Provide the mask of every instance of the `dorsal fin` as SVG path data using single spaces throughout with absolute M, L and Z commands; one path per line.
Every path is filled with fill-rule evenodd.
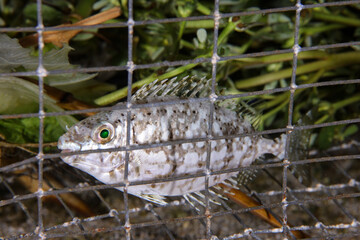
M 160 80 L 156 80 L 149 84 L 142 86 L 132 97 L 132 102 L 140 102 L 146 100 L 154 100 L 166 97 L 175 97 L 183 99 L 191 98 L 208 97 L 211 93 L 211 79 L 207 79 L 204 77 L 200 78 L 193 76 L 186 76 L 182 78 L 176 77 L 169 79 Z M 260 119 L 260 114 L 249 104 L 241 100 L 235 99 L 226 99 L 228 100 L 218 101 L 214 103 L 220 106 L 227 108 L 236 112 L 242 117 L 249 121 L 253 126 L 256 130 L 258 128 Z M 216 95 L 222 95 L 218 91 L 216 87 Z
M 222 107 L 227 108 L 238 113 L 239 116 L 245 119 L 249 122 L 250 122 L 254 129 L 258 130 L 260 126 L 261 117 L 261 113 L 258 112 L 255 108 L 252 103 L 247 102 L 240 99 L 234 98 L 230 98 L 232 99 L 227 99 L 219 102 L 218 105 Z
M 154 99 L 163 97 L 170 96 L 181 98 L 205 97 L 210 95 L 211 91 L 210 84 L 211 86 L 211 79 L 192 77 L 187 76 L 182 78 L 175 77 L 170 79 L 156 80 L 149 84 L 142 86 L 132 97 L 132 101 L 137 101 L 147 99 Z

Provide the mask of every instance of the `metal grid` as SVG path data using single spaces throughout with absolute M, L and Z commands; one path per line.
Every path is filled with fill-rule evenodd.
M 221 209 L 210 207 L 210 196 L 206 189 L 204 211 L 199 213 L 193 210 L 190 216 L 172 217 L 166 214 L 173 208 L 182 210 L 190 208 L 182 198 L 175 198 L 165 207 L 159 207 L 127 195 L 127 186 L 197 177 L 205 177 L 208 183 L 209 176 L 226 172 L 236 172 L 241 169 L 210 172 L 210 148 L 208 143 L 206 172 L 192 176 L 162 179 L 152 181 L 130 182 L 127 179 L 129 152 L 133 150 L 185 143 L 219 139 L 211 135 L 214 102 L 218 100 L 290 91 L 290 101 L 288 115 L 289 122 L 285 128 L 263 131 L 255 133 L 261 135 L 327 127 L 360 122 L 359 118 L 314 125 L 296 126 L 292 123 L 295 90 L 306 88 L 360 83 L 360 79 L 316 83 L 312 84 L 296 85 L 296 71 L 299 52 L 314 50 L 346 47 L 360 44 L 360 42 L 351 42 L 302 48 L 298 45 L 301 11 L 310 8 L 359 4 L 360 1 L 343 1 L 309 5 L 303 5 L 300 0 L 291 7 L 268 9 L 250 12 L 219 13 L 219 0 L 215 0 L 213 14 L 209 16 L 153 20 L 149 21 L 133 21 L 133 0 L 128 1 L 128 22 L 95 26 L 101 28 L 128 27 L 128 62 L 126 66 L 115 66 L 84 68 L 62 71 L 47 71 L 43 65 L 43 32 L 55 29 L 42 25 L 41 0 L 37 0 L 38 25 L 35 30 L 39 35 L 39 66 L 36 72 L 0 73 L 0 76 L 28 76 L 37 74 L 39 83 L 39 113 L 25 114 L 1 115 L 0 119 L 38 117 L 40 121 L 39 132 L 39 147 L 37 155 L 16 163 L 0 168 L 0 182 L 11 194 L 13 198 L 0 200 L 0 208 L 21 209 L 26 225 L 4 236 L 12 239 L 25 238 L 55 238 L 72 237 L 89 239 L 95 236 L 99 238 L 121 238 L 132 239 L 141 238 L 141 231 L 154 232 L 153 239 L 179 239 L 179 226 L 188 222 L 195 225 L 193 230 L 200 233 L 195 238 L 208 239 L 238 239 L 244 238 L 265 239 L 272 238 L 295 239 L 289 231 L 300 230 L 309 233 L 306 239 L 317 239 L 344 238 L 355 239 L 359 234 L 359 211 L 354 208 L 358 203 L 360 184 L 358 180 L 359 173 L 349 173 L 349 169 L 358 167 L 356 160 L 360 158 L 359 147 L 356 141 L 340 149 L 351 149 L 353 153 L 336 156 L 318 157 L 318 152 L 314 151 L 312 158 L 295 162 L 288 162 L 288 145 L 285 158 L 282 162 L 268 163 L 247 167 L 259 170 L 278 190 L 263 191 L 249 190 L 251 194 L 263 202 L 262 207 L 239 208 L 223 200 Z M 128 124 L 126 147 L 114 149 L 100 150 L 104 152 L 113 151 L 126 151 L 126 158 L 124 183 L 109 185 L 96 184 L 92 185 L 84 184 L 74 187 L 70 186 L 62 189 L 44 191 L 44 161 L 57 158 L 61 154 L 43 154 L 44 117 L 84 113 L 119 108 L 119 106 L 57 113 L 44 113 L 44 77 L 51 74 L 78 72 L 128 71 L 128 86 L 132 86 L 134 70 L 165 66 L 176 66 L 194 63 L 212 63 L 212 94 L 207 98 L 190 99 L 152 104 L 130 104 L 131 88 L 127 93 L 127 122 L 131 121 L 131 109 L 198 101 L 208 102 L 212 106 L 209 121 L 209 135 L 205 138 L 201 138 L 138 146 L 130 146 L 130 124 Z M 214 47 L 212 57 L 189 60 L 137 65 L 133 61 L 133 34 L 135 26 L 157 23 L 169 23 L 205 19 L 214 19 Z M 295 12 L 296 17 L 293 49 L 244 54 L 230 57 L 221 57 L 217 55 L 217 44 L 220 19 L 256 14 L 278 13 L 288 11 Z M 293 53 L 291 85 L 287 87 L 241 94 L 215 97 L 215 82 L 218 62 L 233 59 L 271 55 L 276 53 Z M 321 177 L 315 180 L 318 184 L 313 187 L 293 188 L 290 184 L 288 167 L 307 164 L 317 165 L 330 164 L 334 171 L 343 181 L 327 184 L 323 182 Z M 11 185 L 8 174 L 16 169 L 23 168 L 33 163 L 37 164 L 38 190 L 34 193 L 18 195 Z M 80 217 L 58 196 L 65 193 L 79 193 L 97 200 L 103 207 L 103 213 L 90 217 Z M 282 228 L 271 228 L 250 215 L 244 215 L 249 211 L 263 208 L 268 209 L 281 215 Z M 63 207 L 61 222 L 48 222 L 47 214 L 56 214 L 43 205 L 42 198 L 54 194 Z M 319 214 L 322 204 L 326 205 L 326 211 L 333 211 L 342 216 L 332 222 L 325 213 Z M 34 31 L 34 28 L 1 28 L 0 32 L 20 31 L 18 32 Z M 224 230 L 225 225 L 218 226 L 223 221 L 235 224 L 235 232 Z M 89 179 L 84 175 L 60 162 L 56 162 L 63 168 L 83 176 L 83 182 Z M 27 202 L 36 200 L 37 209 L 28 209 Z M 301 219 L 295 227 L 291 227 L 287 220 Z M 118 198 L 123 194 L 111 188 L 124 187 L 123 201 Z M 75 29 L 80 27 L 62 27 L 55 30 L 64 30 Z M 341 152 L 335 147 L 327 151 Z M 232 136 L 225 138 L 242 137 L 247 134 Z M 318 206 L 319 210 L 315 211 L 313 206 Z M 85 151 L 88 153 L 100 151 Z M 215 232 L 222 234 L 216 236 Z

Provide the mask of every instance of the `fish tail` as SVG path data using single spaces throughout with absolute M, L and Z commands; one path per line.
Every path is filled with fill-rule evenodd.
M 294 162 L 307 159 L 308 157 L 310 141 L 311 133 L 311 129 L 307 129 L 303 130 L 296 130 L 292 131 L 288 136 L 290 137 L 289 141 L 288 156 L 290 162 Z M 311 186 L 311 169 L 308 165 L 302 164 L 294 164 L 289 168 L 291 172 L 299 181 L 301 183 L 306 186 Z M 310 111 L 300 119 L 297 123 L 298 126 L 302 126 L 311 124 L 314 120 L 314 111 Z

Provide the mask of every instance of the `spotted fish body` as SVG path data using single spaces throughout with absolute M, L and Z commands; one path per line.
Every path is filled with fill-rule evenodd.
M 251 123 L 236 112 L 216 104 L 214 106 L 211 134 L 209 128 L 211 102 L 197 102 L 178 103 L 174 105 L 165 105 L 143 108 L 136 108 L 131 110 L 130 132 L 130 145 L 138 145 L 168 142 L 188 139 L 205 138 L 210 135 L 219 140 L 199 141 L 129 151 L 128 181 L 142 181 L 173 177 L 180 177 L 206 172 L 207 150 L 207 144 L 210 144 L 210 171 L 216 171 L 248 166 L 265 153 L 269 153 L 280 158 L 283 157 L 286 138 L 284 134 L 280 139 L 273 140 L 264 138 L 258 135 L 232 138 L 221 137 L 231 135 L 248 134 L 254 132 Z M 58 147 L 66 152 L 126 147 L 127 115 L 126 109 L 103 112 L 85 119 L 68 130 L 59 140 Z M 82 154 L 62 157 L 63 161 L 72 166 L 81 169 L 106 184 L 120 183 L 124 181 L 125 157 L 125 151 L 106 152 Z M 131 100 L 135 103 L 150 103 L 162 101 L 174 100 L 188 96 L 201 96 L 209 93 L 209 80 L 197 80 L 185 78 L 180 80 L 172 79 L 154 83 L 137 91 Z M 188 193 L 200 191 L 205 189 L 205 177 L 198 177 L 166 182 L 129 186 L 128 193 L 147 199 L 147 196 L 166 196 L 183 195 Z M 209 180 L 209 186 L 212 186 L 238 174 L 236 172 L 215 175 L 210 175 Z

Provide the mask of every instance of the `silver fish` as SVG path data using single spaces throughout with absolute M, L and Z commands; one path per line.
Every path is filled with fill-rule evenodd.
M 199 138 L 206 138 L 209 132 L 210 102 L 192 102 L 133 109 L 131 110 L 130 145 L 161 143 L 176 140 Z M 129 156 L 128 181 L 141 181 L 203 173 L 206 169 L 207 141 L 192 142 L 130 151 Z M 64 135 L 59 138 L 58 147 L 63 152 L 74 152 L 87 150 L 106 149 L 126 146 L 127 116 L 126 109 L 102 112 L 98 114 L 87 118 L 73 126 Z M 210 171 L 216 171 L 249 166 L 258 158 L 267 153 L 272 154 L 280 159 L 284 157 L 286 136 L 284 133 L 280 138 L 273 140 L 264 138 L 258 135 L 214 140 L 209 141 L 211 149 L 210 164 Z M 210 90 L 210 80 L 185 77 L 181 79 L 174 78 L 155 82 L 139 89 L 132 98 L 132 103 L 149 103 L 193 97 L 209 96 Z M 125 157 L 125 151 L 114 151 L 66 156 L 62 157 L 64 162 L 89 174 L 106 184 L 120 183 L 124 181 Z M 173 181 L 140 185 L 129 186 L 128 193 L 164 205 L 163 196 L 183 195 L 205 189 L 205 177 L 199 177 Z M 220 137 L 230 135 L 251 133 L 255 131 L 250 122 L 237 112 L 221 106 L 215 103 L 213 112 L 212 137 Z M 222 182 L 236 175 L 237 171 L 218 175 L 210 175 L 209 180 L 209 187 Z

